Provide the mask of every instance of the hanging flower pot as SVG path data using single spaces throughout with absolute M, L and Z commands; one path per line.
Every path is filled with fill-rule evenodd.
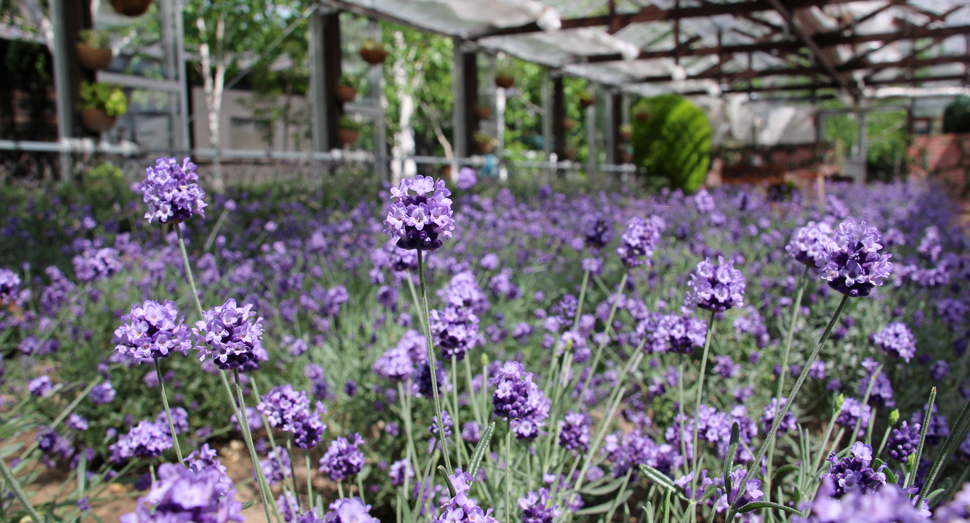
M 632 136 L 633 132 L 632 126 L 629 124 L 624 124 L 620 126 L 619 133 L 620 137 L 625 140 L 629 140 Z
M 566 148 L 564 151 L 564 155 L 567 160 L 571 160 L 574 159 L 578 152 L 577 149 L 573 148 Z
M 479 120 L 486 120 L 490 118 L 492 111 L 489 107 L 484 106 L 480 106 L 476 108 L 476 114 Z
M 98 108 L 83 108 L 80 111 L 81 124 L 87 129 L 93 132 L 99 133 L 107 131 L 114 127 L 117 117 L 109 116 L 105 110 Z
M 105 69 L 109 66 L 113 58 L 113 53 L 111 49 L 107 49 L 92 47 L 82 44 L 77 44 L 77 54 L 79 63 L 86 69 L 90 71 L 95 71 Z
M 576 124 L 574 120 L 570 119 L 566 119 L 562 122 L 563 128 L 567 131 L 572 131 L 575 127 Z
M 623 152 L 622 154 L 621 152 L 621 159 L 623 163 L 632 163 L 633 156 L 631 153 L 627 152 Z
M 342 85 L 338 84 L 335 89 L 335 94 L 337 98 L 340 102 L 345 103 L 353 101 L 357 95 L 357 91 L 355 87 L 348 85 Z
M 382 64 L 386 60 L 389 54 L 381 43 L 371 40 L 365 40 L 358 53 L 364 61 L 372 65 Z
M 506 89 L 513 87 L 515 81 L 513 76 L 507 75 L 497 74 L 495 78 L 495 82 L 496 86 Z
M 338 142 L 345 148 L 347 148 L 355 143 L 359 136 L 361 125 L 348 115 L 344 115 L 339 121 L 336 136 Z
M 110 2 L 115 11 L 123 15 L 131 17 L 136 17 L 144 15 L 148 10 L 154 0 L 110 0 Z
M 583 91 L 580 95 L 579 100 L 580 108 L 584 109 L 595 104 L 595 97 L 588 91 Z
M 491 153 L 495 145 L 495 141 L 492 137 L 485 133 L 480 132 L 476 132 L 473 137 L 473 139 L 476 144 L 478 151 L 482 154 L 487 154 Z
M 639 111 L 634 114 L 634 117 L 639 121 L 644 121 L 648 120 L 650 115 L 647 112 L 643 111 Z

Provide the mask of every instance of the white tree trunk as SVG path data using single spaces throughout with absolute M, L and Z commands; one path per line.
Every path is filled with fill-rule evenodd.
M 400 102 L 398 123 L 400 128 L 394 135 L 392 149 L 392 156 L 395 160 L 391 162 L 392 184 L 397 185 L 402 178 L 414 176 L 417 170 L 414 160 L 403 160 L 403 157 L 413 155 L 415 151 L 414 131 L 411 122 L 414 114 L 415 104 L 413 95 L 416 78 L 408 79 L 408 58 L 413 59 L 415 54 L 413 52 L 396 59 L 392 67 L 392 77 Z M 402 32 L 397 32 L 394 36 L 396 46 L 400 49 L 406 49 Z
M 221 54 L 221 44 L 224 38 L 225 28 L 224 16 L 220 15 L 216 25 L 217 56 L 213 58 L 209 44 L 204 42 L 200 46 L 200 57 L 210 138 L 210 146 L 216 149 L 217 153 L 213 160 L 213 171 L 211 179 L 211 186 L 213 190 L 220 193 L 225 191 L 225 181 L 218 152 L 221 147 L 221 112 L 224 90 L 226 67 L 226 63 Z M 205 21 L 200 16 L 196 21 L 199 31 L 204 35 L 206 31 Z

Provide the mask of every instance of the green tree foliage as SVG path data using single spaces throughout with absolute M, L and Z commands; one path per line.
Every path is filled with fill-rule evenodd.
M 687 192 L 693 192 L 701 186 L 706 176 L 710 160 L 712 134 L 710 124 L 704 112 L 690 101 L 677 95 L 664 95 L 658 97 L 642 99 L 634 105 L 633 114 L 646 113 L 650 116 L 645 120 L 633 119 L 633 133 L 634 161 L 637 165 L 645 167 L 651 177 L 661 177 L 667 180 L 670 186 L 680 188 Z
M 962 95 L 946 106 L 943 118 L 943 133 L 970 133 L 970 96 Z

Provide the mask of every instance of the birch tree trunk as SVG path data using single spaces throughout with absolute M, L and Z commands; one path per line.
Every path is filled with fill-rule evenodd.
M 402 160 L 403 157 L 413 155 L 415 151 L 414 131 L 411 122 L 414 115 L 415 103 L 413 94 L 416 85 L 421 79 L 416 75 L 409 79 L 408 65 L 414 58 L 415 52 L 411 52 L 400 56 L 394 63 L 392 67 L 392 78 L 398 94 L 399 104 L 398 130 L 394 134 L 392 150 L 392 157 L 398 160 L 391 162 L 392 184 L 397 185 L 402 178 L 414 176 L 417 170 L 414 160 Z M 396 46 L 400 49 L 406 49 L 403 33 L 397 31 L 394 36 Z
M 216 150 L 216 154 L 213 160 L 213 170 L 210 185 L 215 192 L 221 193 L 225 191 L 225 181 L 221 166 L 220 152 L 221 146 L 221 111 L 224 91 L 226 68 L 226 61 L 222 55 L 222 44 L 225 34 L 225 18 L 221 13 L 216 23 L 215 34 L 217 47 L 214 59 L 209 44 L 204 41 L 200 46 L 200 61 L 208 120 L 210 146 Z M 206 34 L 206 25 L 203 17 L 197 17 L 196 24 L 201 34 Z

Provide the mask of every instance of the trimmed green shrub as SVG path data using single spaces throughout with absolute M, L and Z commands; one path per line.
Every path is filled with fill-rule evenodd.
M 640 100 L 633 109 L 634 114 L 647 113 L 646 120 L 639 117 L 633 120 L 633 136 L 631 142 L 634 148 L 634 163 L 647 169 L 649 176 L 654 179 L 658 177 L 665 179 L 670 187 L 680 188 L 687 192 L 693 192 L 703 184 L 709 167 L 712 135 L 710 124 L 704 112 L 690 101 L 677 95 L 664 95 Z

